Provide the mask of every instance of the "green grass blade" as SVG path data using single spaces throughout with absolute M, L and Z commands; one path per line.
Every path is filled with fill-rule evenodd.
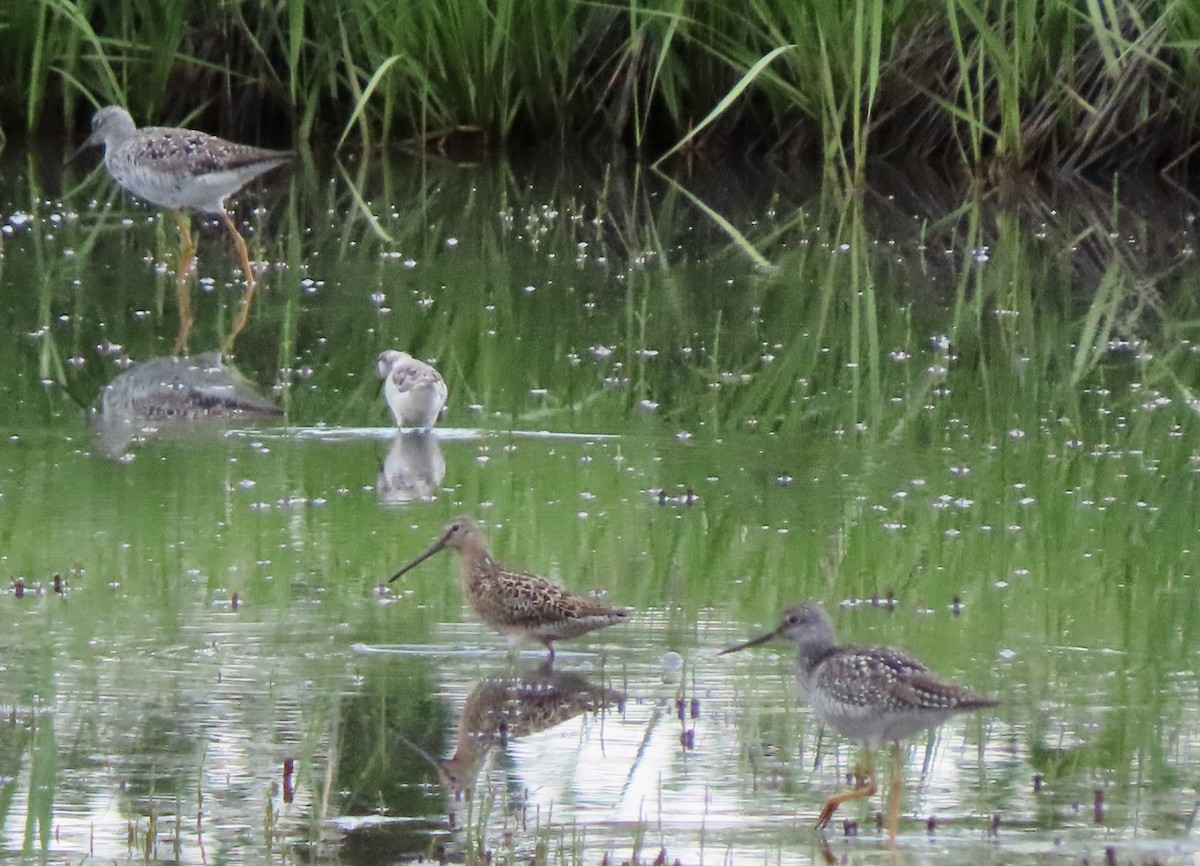
M 340 149 L 350 133 L 352 128 L 359 120 L 366 108 L 367 102 L 390 68 L 402 57 L 398 53 L 387 58 L 378 66 L 359 96 L 352 112 L 345 125 L 341 135 L 334 149 Z
M 793 43 L 777 47 L 759 59 L 725 95 L 701 122 L 656 160 L 651 166 L 656 168 L 665 160 L 682 149 L 700 132 L 724 113 L 746 90 L 770 63 L 782 54 L 796 47 Z
M 673 178 L 659 171 L 660 176 L 676 189 L 726 233 L 737 247 L 760 268 L 766 271 L 774 271 L 776 267 L 762 255 L 748 238 L 723 216 L 690 191 L 681 185 Z

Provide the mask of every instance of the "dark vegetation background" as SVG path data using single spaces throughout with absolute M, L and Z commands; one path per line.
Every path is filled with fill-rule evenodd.
M 0 127 L 6 133 L 81 133 L 95 106 L 125 104 L 140 124 L 189 124 L 243 140 L 275 145 L 315 140 L 477 151 L 552 141 L 632 151 L 654 159 L 668 152 L 694 159 L 755 152 L 770 158 L 818 160 L 849 181 L 859 181 L 869 158 L 937 165 L 992 179 L 1030 170 L 1055 174 L 1137 169 L 1185 181 L 1196 162 L 1200 80 L 1200 5 L 1192 0 L 790 0 L 668 0 L 646 4 L 545 0 L 270 2 L 263 0 L 173 0 L 149 5 L 131 0 L 25 0 L 0 4 Z

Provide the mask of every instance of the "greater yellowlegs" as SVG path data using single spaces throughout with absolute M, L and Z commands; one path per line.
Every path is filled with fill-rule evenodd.
M 526 642 L 540 642 L 548 649 L 550 661 L 554 659 L 553 641 L 573 638 L 619 622 L 626 617 L 627 612 L 572 593 L 547 579 L 525 572 L 515 571 L 493 559 L 479 528 L 469 518 L 459 518 L 447 525 L 441 537 L 431 547 L 392 576 L 392 582 L 426 559 L 445 549 L 457 550 L 460 557 L 460 580 L 466 600 L 479 617 L 506 637 L 513 649 Z
M 106 106 L 93 115 L 91 134 L 75 155 L 91 147 L 104 146 L 104 165 L 115 182 L 137 198 L 172 211 L 181 240 L 180 262 L 175 276 L 181 311 L 181 332 L 176 344 L 176 353 L 183 350 L 191 324 L 190 304 L 183 286 L 196 251 L 186 211 L 195 211 L 216 216 L 226 226 L 235 246 L 246 282 L 242 304 L 226 344 L 227 350 L 245 325 L 256 284 L 246 244 L 225 207 L 225 200 L 252 179 L 293 158 L 293 153 L 233 143 L 202 132 L 175 127 L 136 127 L 129 112 L 118 106 Z
M 398 428 L 430 428 L 436 422 L 446 403 L 448 392 L 444 379 L 434 367 L 413 357 L 405 352 L 390 349 L 384 351 L 378 356 L 377 365 L 379 376 L 384 380 L 383 395 Z
M 836 643 L 833 625 L 823 610 L 812 603 L 787 608 L 778 627 L 764 635 L 721 651 L 721 655 L 742 650 L 781 636 L 797 644 L 796 680 L 816 719 L 830 725 L 864 750 L 865 769 L 856 788 L 832 796 L 821 811 L 816 826 L 823 829 L 840 803 L 872 796 L 876 789 L 873 750 L 885 743 L 893 744 L 896 763 L 892 778 L 888 832 L 894 838 L 899 811 L 901 781 L 899 743 L 921 731 L 938 725 L 957 713 L 997 706 L 999 702 L 941 678 L 929 671 L 927 667 L 901 650 L 886 646 L 871 646 Z

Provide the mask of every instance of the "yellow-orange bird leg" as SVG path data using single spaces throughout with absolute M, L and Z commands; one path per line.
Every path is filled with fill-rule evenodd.
M 223 346 L 223 352 L 227 353 L 231 351 L 236 338 L 245 327 L 248 321 L 251 304 L 255 293 L 256 285 L 245 240 L 238 231 L 234 222 L 227 212 L 222 211 L 221 218 L 233 241 L 239 257 L 246 283 L 243 295 L 242 304 L 235 317 L 230 333 Z
M 892 750 L 894 756 L 892 775 L 889 788 L 889 806 L 888 829 L 889 839 L 894 841 L 898 827 L 898 823 L 903 792 L 903 767 L 899 743 L 893 743 Z
M 179 211 L 172 211 L 180 241 L 180 252 L 176 272 L 176 292 L 179 311 L 179 328 L 173 348 L 172 354 L 177 356 L 184 352 L 194 323 L 194 318 L 190 301 L 190 291 L 187 285 L 188 276 L 195 259 L 196 245 L 192 234 L 190 220 L 186 213 Z
M 817 829 L 821 829 L 825 827 L 838 807 L 843 803 L 869 797 L 876 792 L 876 778 L 873 753 L 868 748 L 865 752 L 865 773 L 856 775 L 857 784 L 855 788 L 837 793 L 830 797 L 819 815 L 816 825 Z

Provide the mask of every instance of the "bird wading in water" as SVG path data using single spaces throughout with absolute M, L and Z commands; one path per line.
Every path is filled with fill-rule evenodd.
M 403 429 L 410 428 L 426 429 L 434 426 L 448 399 L 448 389 L 442 376 L 433 366 L 414 358 L 408 353 L 390 349 L 382 352 L 377 359 L 378 374 L 384 381 L 383 396 L 397 426 Z
M 99 109 L 92 119 L 92 132 L 72 158 L 95 146 L 104 147 L 104 164 L 113 181 L 140 200 L 171 210 L 181 241 L 180 261 L 176 273 L 176 289 L 180 305 L 181 326 L 173 354 L 179 354 L 185 347 L 193 320 L 185 282 L 197 249 L 186 212 L 193 211 L 218 217 L 232 238 L 246 282 L 242 302 L 223 351 L 230 351 L 235 338 L 245 326 L 255 289 L 255 280 L 246 244 L 225 207 L 225 199 L 254 178 L 293 158 L 295 153 L 233 143 L 199 131 L 173 127 L 137 127 L 128 111 L 116 105 Z
M 446 549 L 457 551 L 460 561 L 460 581 L 466 601 L 480 618 L 507 638 L 513 651 L 522 643 L 535 642 L 546 646 L 551 662 L 555 654 L 553 642 L 577 637 L 625 620 L 626 610 L 609 607 L 589 598 L 572 593 L 554 582 L 530 573 L 514 570 L 494 560 L 477 525 L 470 518 L 459 517 L 446 526 L 441 537 L 428 549 L 393 575 L 392 581 L 435 554 Z
M 920 662 L 894 647 L 838 644 L 830 618 L 816 604 L 802 604 L 786 609 L 778 626 L 764 635 L 721 651 L 722 656 L 783 637 L 797 645 L 796 680 L 814 716 L 863 748 L 865 768 L 858 776 L 858 787 L 831 796 L 818 816 L 817 829 L 824 828 L 840 804 L 871 796 L 877 790 L 873 750 L 885 743 L 892 743 L 896 763 L 892 777 L 888 830 L 894 840 L 898 820 L 902 779 L 899 743 L 924 730 L 938 726 L 957 713 L 999 706 L 999 702 L 937 676 Z

